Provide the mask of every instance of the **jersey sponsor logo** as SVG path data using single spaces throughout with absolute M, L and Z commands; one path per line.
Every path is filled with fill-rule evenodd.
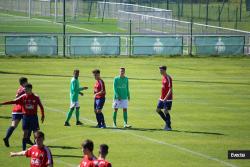
M 40 160 L 36 158 L 32 158 L 31 160 L 31 164 L 34 165 L 40 165 L 41 163 L 41 161 Z

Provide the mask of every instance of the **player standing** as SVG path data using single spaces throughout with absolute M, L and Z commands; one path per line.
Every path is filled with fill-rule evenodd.
M 114 92 L 114 99 L 113 106 L 114 110 L 113 115 L 113 125 L 116 129 L 117 126 L 116 121 L 118 108 L 123 108 L 124 127 L 125 128 L 130 128 L 131 126 L 127 124 L 128 120 L 127 108 L 128 106 L 128 100 L 130 100 L 129 83 L 128 79 L 125 75 L 125 69 L 126 68 L 122 67 L 120 69 L 120 75 L 114 78 L 114 84 L 113 82 Z
M 102 108 L 103 108 L 105 101 L 105 97 L 106 93 L 104 81 L 101 79 L 100 74 L 100 70 L 98 69 L 96 69 L 92 71 L 92 72 L 95 78 L 96 82 L 94 86 L 94 109 L 96 116 L 97 121 L 98 123 L 98 127 L 101 128 L 106 128 L 106 126 L 104 116 L 102 112 Z
M 84 154 L 84 156 L 79 166 L 80 167 L 94 167 L 94 165 L 93 161 L 97 159 L 96 158 L 93 153 L 94 145 L 93 141 L 92 141 L 88 139 L 86 140 L 82 143 L 82 150 Z
M 171 111 L 173 95 L 172 80 L 172 78 L 166 73 L 167 69 L 167 67 L 165 66 L 160 66 L 159 69 L 160 69 L 160 73 L 162 76 L 162 82 L 161 95 L 159 100 L 158 103 L 156 111 L 161 117 L 165 122 L 166 124 L 164 128 L 164 130 L 170 131 L 171 129 L 172 131 L 171 124 L 171 118 L 169 112 Z M 163 110 L 165 112 L 162 112 L 162 108 Z
M 12 121 L 11 125 L 8 129 L 6 133 L 5 139 L 4 137 L 3 140 L 6 147 L 9 147 L 9 139 L 11 136 L 13 132 L 17 127 L 19 123 L 23 116 L 22 110 L 22 106 L 18 104 L 17 104 L 13 106 L 12 113 Z M 20 77 L 22 78 L 19 78 L 19 82 L 20 86 L 17 91 L 16 95 L 16 99 L 25 93 L 25 88 L 24 86 L 28 83 L 28 79 L 24 77 Z M 27 143 L 33 145 L 33 144 L 30 139 L 30 133 L 28 139 Z
M 112 167 L 111 163 L 106 160 L 105 159 L 108 153 L 108 147 L 109 149 L 108 145 L 104 144 L 101 144 L 99 150 L 99 156 L 97 160 L 94 160 L 95 167 Z
M 68 111 L 66 120 L 64 126 L 70 126 L 69 121 L 71 117 L 74 110 L 75 108 L 76 121 L 76 125 L 80 125 L 84 124 L 80 121 L 80 115 L 79 111 L 80 107 L 78 99 L 79 95 L 83 96 L 83 92 L 82 94 L 81 90 L 85 90 L 89 88 L 87 87 L 80 87 L 79 84 L 79 79 L 78 81 L 79 73 L 80 71 L 77 69 L 75 69 L 73 73 L 73 78 L 71 79 L 70 88 L 70 100 L 71 102 L 69 111 Z
M 23 150 L 26 150 L 26 144 L 28 140 L 29 132 L 29 131 L 33 131 L 34 133 L 39 130 L 39 125 L 37 113 L 37 108 L 39 105 L 41 112 L 41 120 L 43 124 L 45 116 L 44 113 L 44 109 L 39 97 L 36 95 L 32 93 L 32 84 L 29 83 L 25 85 L 25 94 L 24 94 L 18 98 L 12 101 L 8 101 L 3 103 L 0 103 L 0 105 L 14 104 L 18 104 L 21 105 L 23 114 L 23 119 L 22 126 L 24 133 L 23 139 L 22 142 L 22 146 Z
M 11 157 L 18 156 L 22 156 L 31 157 L 30 163 L 30 167 L 53 167 L 53 160 L 51 152 L 49 148 L 43 144 L 44 138 L 45 140 L 44 133 L 40 131 L 38 131 L 33 135 L 35 135 L 35 139 L 36 145 L 34 145 L 27 150 L 19 152 L 11 152 L 10 155 Z

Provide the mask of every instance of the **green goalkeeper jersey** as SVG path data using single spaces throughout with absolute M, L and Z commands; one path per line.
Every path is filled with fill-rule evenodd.
M 79 92 L 84 89 L 82 88 L 84 87 L 80 87 L 79 84 L 79 80 L 73 77 L 71 80 L 70 87 L 70 98 L 71 102 L 77 102 L 78 100 Z
M 130 98 L 129 88 L 129 84 L 128 79 L 127 77 L 122 77 L 118 76 L 114 78 L 114 99 L 120 99 L 125 100 L 129 98 Z

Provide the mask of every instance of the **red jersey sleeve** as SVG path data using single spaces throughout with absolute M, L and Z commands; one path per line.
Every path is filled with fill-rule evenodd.
M 32 153 L 32 147 L 30 147 L 27 151 L 26 149 L 25 156 L 27 157 L 31 157 Z
M 23 99 L 22 99 L 24 95 L 21 96 L 12 101 L 8 101 L 1 103 L 2 105 L 15 104 L 22 104 L 23 103 Z

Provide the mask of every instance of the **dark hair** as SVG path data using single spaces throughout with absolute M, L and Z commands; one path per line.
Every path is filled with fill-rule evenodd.
M 45 139 L 45 136 L 43 132 L 41 131 L 36 131 L 34 135 L 36 139 L 37 138 L 41 138 Z
M 165 66 L 160 66 L 159 69 L 162 70 L 167 70 L 167 67 Z
M 32 89 L 32 84 L 31 83 L 27 83 L 25 86 L 25 88 Z
M 19 81 L 20 85 L 21 85 L 28 82 L 28 79 L 24 77 L 20 77 L 22 78 L 19 78 Z
M 100 74 L 100 70 L 99 69 L 95 69 L 91 72 L 94 74 Z
M 125 70 L 125 67 L 121 67 L 119 68 Z
M 100 154 L 108 155 L 106 154 L 108 154 L 108 150 L 109 148 L 107 144 L 101 144 L 100 147 Z
M 88 149 L 92 152 L 94 148 L 94 144 L 92 140 L 86 139 L 88 140 L 85 140 L 82 144 L 82 148 L 87 149 Z
M 79 69 L 74 69 L 74 72 L 73 73 L 79 72 Z

